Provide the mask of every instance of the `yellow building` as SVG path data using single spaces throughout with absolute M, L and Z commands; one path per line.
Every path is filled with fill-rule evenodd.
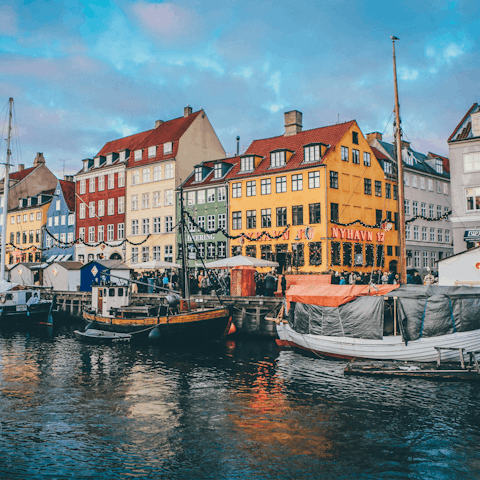
M 47 213 L 53 197 L 54 190 L 48 190 L 35 196 L 24 198 L 20 198 L 18 207 L 9 210 L 7 222 L 7 240 L 11 245 L 7 245 L 7 263 L 12 264 L 20 262 L 40 262 L 42 257 L 42 240 L 47 217 Z
M 244 254 L 278 261 L 281 271 L 322 272 L 329 270 L 363 271 L 371 273 L 372 269 L 396 269 L 399 252 L 399 241 L 396 223 L 398 215 L 397 186 L 393 176 L 386 175 L 355 121 L 310 130 L 302 132 L 302 114 L 296 110 L 285 114 L 285 135 L 254 141 L 242 157 L 240 164 L 229 174 L 229 226 L 231 235 L 246 234 L 241 238 L 231 241 L 231 254 Z M 393 221 L 382 223 L 386 218 Z M 388 165 L 386 171 L 394 166 Z

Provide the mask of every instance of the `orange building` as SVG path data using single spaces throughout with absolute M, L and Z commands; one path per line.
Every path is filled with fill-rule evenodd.
M 377 160 L 355 120 L 302 132 L 302 115 L 299 111 L 285 112 L 285 133 L 281 136 L 254 141 L 229 174 L 229 229 L 231 235 L 245 234 L 230 242 L 232 255 L 241 254 L 275 260 L 279 263 L 281 271 L 320 272 L 339 270 L 371 272 L 373 268 L 396 269 L 399 251 L 397 186 L 394 177 L 386 175 L 383 171 L 392 171 L 393 165 L 383 165 Z

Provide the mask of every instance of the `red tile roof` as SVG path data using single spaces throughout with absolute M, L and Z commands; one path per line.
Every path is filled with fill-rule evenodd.
M 134 146 L 140 142 L 154 130 L 152 129 L 132 135 L 115 140 L 106 143 L 104 146 L 96 156 L 102 156 L 106 155 L 110 153 L 116 153 L 122 150 L 127 149 L 133 149 Z
M 447 142 L 450 142 L 453 138 L 459 129 L 477 105 L 477 103 L 474 103 L 471 108 L 470 108 L 462 119 L 456 127 L 453 132 L 448 139 Z
M 218 179 L 213 178 L 213 168 L 216 163 L 225 163 L 233 165 L 241 163 L 240 162 L 241 157 L 237 156 L 236 157 L 232 157 L 209 161 L 206 161 L 201 164 L 204 167 L 208 167 L 212 169 L 212 171 L 200 182 L 195 182 L 195 172 L 192 172 L 182 186 L 184 188 L 192 187 L 192 186 L 196 187 L 214 185 L 224 183 L 228 175 L 229 171 L 222 177 Z
M 387 156 L 385 154 L 375 147 L 370 147 L 375 156 L 378 160 L 389 160 L 391 159 Z
M 449 158 L 430 152 L 429 151 L 427 157 L 438 158 L 442 160 L 443 164 L 443 169 L 446 173 L 450 173 Z
M 11 173 L 10 173 L 9 177 L 14 180 L 21 181 L 37 168 L 38 167 L 31 167 L 29 168 L 22 170 L 24 171 L 19 171 Z
M 348 122 L 314 129 L 300 132 L 294 135 L 288 136 L 283 135 L 275 137 L 258 140 L 254 140 L 247 150 L 244 155 L 256 155 L 264 158 L 253 173 L 253 175 L 259 175 L 271 173 L 275 174 L 280 172 L 304 168 L 308 168 L 318 163 L 323 163 L 327 156 L 333 151 L 335 147 L 349 129 L 357 123 L 353 120 Z M 320 162 L 310 162 L 303 164 L 304 156 L 304 146 L 313 143 L 321 143 L 329 145 Z M 295 152 L 285 166 L 278 168 L 270 169 L 270 152 L 279 149 L 287 149 Z M 237 163 L 228 176 L 228 178 L 234 178 L 240 176 L 253 176 L 251 172 L 240 175 L 240 163 Z
M 75 204 L 76 206 L 75 197 L 75 183 L 70 181 L 60 180 L 59 181 L 68 209 L 72 212 L 75 212 Z

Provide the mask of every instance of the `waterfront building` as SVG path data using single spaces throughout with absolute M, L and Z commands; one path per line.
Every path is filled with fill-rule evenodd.
M 192 112 L 192 107 L 186 106 L 182 117 L 167 121 L 158 120 L 153 130 L 135 145 L 127 163 L 126 232 L 128 240 L 135 245 L 128 245 L 126 263 L 134 263 L 155 260 L 173 262 L 176 257 L 177 243 L 175 227 L 176 223 L 176 189 L 184 179 L 188 177 L 195 166 L 203 161 L 225 157 L 225 152 L 204 111 Z
M 65 176 L 65 180 L 58 180 L 55 190 L 54 196 L 47 213 L 47 223 L 43 235 L 43 244 L 44 248 L 43 257 L 47 262 L 64 260 L 71 260 L 74 256 L 74 244 L 68 247 L 64 244 L 74 242 L 75 236 L 75 184 L 72 176 Z
M 18 204 L 15 208 L 9 209 L 7 221 L 7 240 L 9 244 L 6 249 L 7 263 L 12 264 L 22 262 L 38 262 L 42 261 L 43 255 L 42 250 L 45 225 L 48 211 L 53 198 L 54 189 L 41 192 L 37 195 L 19 199 Z
M 285 133 L 280 136 L 253 141 L 229 176 L 229 209 L 230 235 L 237 235 L 243 231 L 246 237 L 230 241 L 231 255 L 242 254 L 278 261 L 281 271 L 317 273 L 333 270 L 372 272 L 375 268 L 396 269 L 399 256 L 397 222 L 398 203 L 396 183 L 386 179 L 381 165 L 374 155 L 355 120 L 339 124 L 302 131 L 302 113 L 297 111 L 285 112 Z M 380 228 L 374 226 L 389 218 Z
M 56 261 L 49 264 L 43 271 L 43 286 L 51 288 L 55 291 L 78 291 L 80 287 L 80 268 L 84 265 L 80 262 L 72 261 Z
M 10 264 L 9 275 L 9 282 L 16 283 L 22 285 L 42 285 L 43 281 L 43 272 L 47 264 L 39 262 L 21 262 L 11 265 Z
M 480 107 L 479 103 L 474 103 L 451 134 L 448 140 L 451 169 L 452 204 L 452 222 L 454 249 L 455 254 L 480 245 Z
M 97 259 L 82 265 L 80 268 L 80 286 L 78 290 L 92 292 L 92 284 L 97 284 L 102 281 L 108 281 L 114 284 L 123 285 L 128 285 L 131 270 L 129 266 L 119 260 L 105 260 Z
M 133 147 L 149 134 L 153 130 L 149 130 L 144 132 L 107 142 L 93 159 L 83 159 L 83 169 L 76 174 L 76 238 L 80 238 L 83 242 L 77 243 L 75 247 L 75 259 L 84 263 L 97 259 L 125 260 L 126 255 L 125 238 L 125 200 L 126 190 L 125 183 L 127 162 Z
M 452 208 L 451 199 L 450 176 L 450 163 L 448 158 L 430 152 L 426 155 L 415 151 L 411 146 L 410 142 L 402 141 L 402 156 L 404 171 L 405 213 L 407 222 L 415 218 L 417 219 L 406 224 L 405 235 L 406 235 L 407 269 L 416 269 L 422 276 L 428 273 L 428 269 L 437 268 L 437 261 L 453 254 L 453 247 L 452 224 L 448 215 Z M 395 165 L 395 144 L 384 141 L 381 133 L 374 132 L 367 135 L 367 139 L 377 157 L 382 161 L 390 160 L 392 164 L 385 163 L 385 175 L 393 173 L 392 169 Z
M 229 245 L 227 237 L 220 231 L 216 232 L 219 228 L 228 233 L 228 176 L 234 166 L 240 162 L 240 156 L 204 162 L 195 166 L 194 170 L 182 185 L 185 211 L 190 215 L 186 230 L 187 260 L 189 268 L 201 267 L 201 262 L 208 263 L 215 260 L 227 257 Z M 180 232 L 177 232 L 177 259 L 181 260 L 181 243 Z M 179 194 L 177 196 L 177 223 L 180 219 Z M 207 231 L 203 233 L 196 225 Z

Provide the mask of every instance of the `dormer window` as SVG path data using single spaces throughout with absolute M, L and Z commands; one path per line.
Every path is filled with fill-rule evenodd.
M 440 174 L 443 174 L 444 172 L 443 167 L 443 163 L 441 159 L 436 159 L 436 172 Z
M 113 161 L 113 154 L 111 153 L 112 154 L 108 154 L 107 157 L 106 161 L 107 165 L 111 165 Z
M 100 166 L 100 157 L 95 157 L 94 160 L 94 167 L 97 168 Z
M 151 158 L 156 156 L 156 152 L 157 148 L 156 146 L 152 146 L 148 147 L 148 157 Z
M 27 200 L 27 206 L 31 206 L 32 204 L 32 200 L 30 196 Z
M 134 160 L 137 161 L 141 160 L 142 158 L 142 151 L 140 148 L 139 150 L 135 150 L 134 155 Z
M 250 157 L 245 157 L 241 158 L 241 172 L 250 172 L 254 170 L 254 157 L 252 156 L 248 156 Z
M 220 163 L 218 163 L 214 165 L 214 178 L 217 179 L 222 177 L 222 164 Z
M 270 156 L 271 162 L 270 164 L 271 168 L 275 168 L 285 166 L 286 162 L 285 161 L 285 150 L 283 150 L 279 151 L 271 152 Z
M 352 143 L 358 145 L 358 132 L 353 131 L 352 134 Z
M 163 153 L 165 154 L 172 153 L 173 149 L 173 142 L 165 142 L 163 148 Z
M 313 145 L 305 146 L 304 149 L 304 162 L 310 162 L 319 161 L 321 158 L 321 154 L 320 145 L 316 144 L 318 145 Z
M 195 182 L 199 182 L 202 181 L 202 167 L 195 167 Z
M 414 165 L 414 160 L 412 155 L 410 151 L 407 151 L 407 155 L 405 156 L 404 161 L 407 165 L 412 166 Z
M 119 160 L 120 162 L 124 162 L 126 159 L 126 151 L 124 150 L 119 152 Z

